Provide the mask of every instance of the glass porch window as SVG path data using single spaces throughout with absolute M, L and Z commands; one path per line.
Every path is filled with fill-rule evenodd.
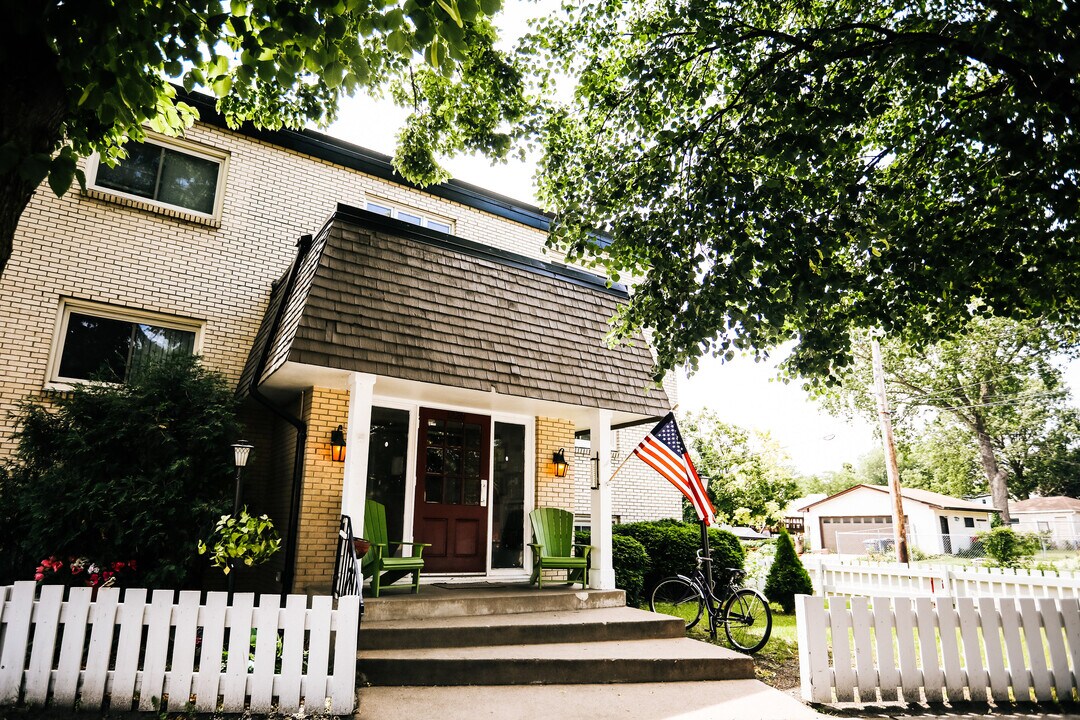
M 525 451 L 525 427 L 521 425 L 496 422 L 494 432 L 495 437 L 492 512 L 492 568 L 519 568 L 523 566 L 524 527 Z
M 373 407 L 372 412 L 367 474 L 367 497 L 385 505 L 388 538 L 392 541 L 404 539 L 404 516 L 407 457 L 409 445 L 409 411 L 391 408 Z

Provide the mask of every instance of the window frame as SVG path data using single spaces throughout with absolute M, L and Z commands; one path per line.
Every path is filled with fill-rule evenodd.
M 148 144 L 216 163 L 218 167 L 213 212 L 209 214 L 189 208 L 103 186 L 97 184 L 98 171 L 101 164 L 100 154 L 96 153 L 88 159 L 86 169 L 87 192 L 92 196 L 181 218 L 215 224 L 220 222 L 224 200 L 230 153 L 182 139 L 168 137 L 155 133 L 148 132 L 141 144 Z
M 434 232 L 438 232 L 450 235 L 456 235 L 456 222 L 452 218 L 422 210 L 402 203 L 391 201 L 375 195 L 367 195 L 364 199 L 364 210 L 407 223 L 416 227 Z M 402 220 L 398 217 L 402 213 L 420 218 L 422 222 L 417 224 Z M 372 204 L 391 210 L 389 215 L 382 214 L 368 207 Z M 448 227 L 446 231 L 428 226 L 428 222 L 436 223 Z
M 69 298 L 63 298 L 59 306 L 50 353 L 47 377 L 43 387 L 48 390 L 67 391 L 78 385 L 101 384 L 113 385 L 118 383 L 112 383 L 60 376 L 59 372 L 70 319 L 72 313 L 88 315 L 105 319 L 150 325 L 194 333 L 192 355 L 200 355 L 202 350 L 204 323 L 195 319 L 151 311 L 123 307 Z

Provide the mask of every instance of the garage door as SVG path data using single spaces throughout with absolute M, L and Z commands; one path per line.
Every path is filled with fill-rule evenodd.
M 821 535 L 824 548 L 834 553 L 849 554 L 865 554 L 871 549 L 885 550 L 884 544 L 890 543 L 893 536 L 892 516 L 884 516 L 825 516 L 821 518 Z

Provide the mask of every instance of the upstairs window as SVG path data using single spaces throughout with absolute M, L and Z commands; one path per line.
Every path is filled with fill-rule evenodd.
M 64 307 L 52 375 L 53 382 L 66 383 L 82 381 L 124 382 L 154 360 L 176 353 L 192 354 L 197 351 L 200 326 L 191 321 L 73 302 Z
M 453 234 L 453 224 L 450 220 L 438 217 L 409 208 L 397 205 L 381 200 L 371 200 L 366 203 L 366 210 L 385 216 L 393 218 L 439 232 Z
M 153 139 L 140 143 L 130 142 L 124 146 L 129 155 L 112 168 L 99 161 L 93 171 L 92 187 L 110 194 L 142 200 L 157 206 L 181 210 L 208 217 L 215 217 L 219 214 L 220 198 L 224 179 L 225 157 L 187 145 Z

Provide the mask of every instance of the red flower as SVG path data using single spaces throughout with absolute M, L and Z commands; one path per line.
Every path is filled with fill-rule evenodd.
M 112 564 L 113 572 L 121 572 L 126 566 L 124 562 L 117 561 Z
M 132 571 L 136 571 L 136 561 L 133 559 L 128 561 L 128 566 Z
M 41 572 L 37 572 L 34 577 L 35 581 L 39 581 L 43 580 L 44 576 Z

